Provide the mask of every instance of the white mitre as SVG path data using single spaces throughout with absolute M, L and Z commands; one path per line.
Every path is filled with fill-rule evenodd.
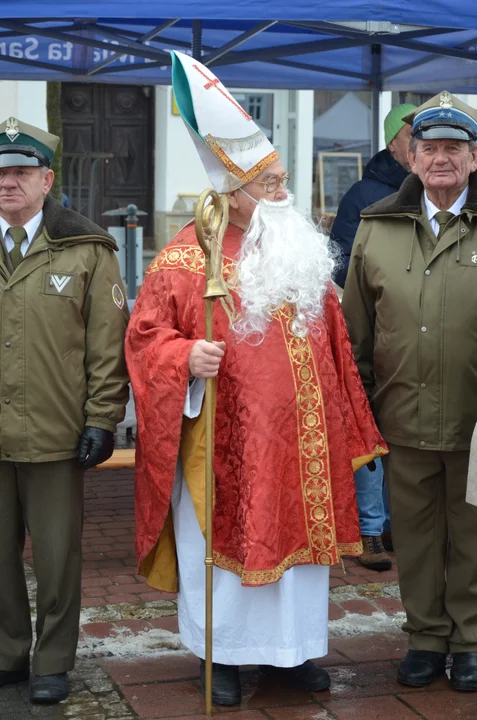
M 266 136 L 210 70 L 198 61 L 187 55 L 172 50 L 172 82 L 175 99 L 180 113 L 189 131 L 213 186 L 220 193 L 230 192 L 251 181 L 272 163 L 280 158 Z

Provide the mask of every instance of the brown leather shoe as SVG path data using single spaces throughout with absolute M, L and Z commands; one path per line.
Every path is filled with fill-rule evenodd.
M 392 560 L 386 552 L 382 540 L 382 536 L 362 536 L 364 552 L 359 558 L 360 564 L 369 569 L 377 571 L 383 571 L 391 569 L 392 565 Z

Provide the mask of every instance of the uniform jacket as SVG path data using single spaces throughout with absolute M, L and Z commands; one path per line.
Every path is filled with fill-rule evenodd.
M 438 243 L 427 218 L 423 201 L 423 185 L 415 175 L 408 177 L 399 192 L 366 209 L 356 238 L 343 298 L 343 307 L 358 366 L 381 431 L 387 442 L 412 447 L 437 450 L 468 450 L 477 416 L 477 173 L 470 175 L 468 197 L 460 215 L 452 219 Z
M 371 158 L 364 171 L 362 179 L 353 185 L 343 197 L 340 203 L 332 229 L 332 236 L 341 248 L 343 262 L 336 272 L 335 281 L 340 287 L 344 287 L 353 244 L 360 221 L 360 214 L 364 209 L 398 190 L 408 174 L 404 167 L 395 160 L 389 151 L 386 149 L 381 151 Z
M 11 275 L 9 258 L 2 248 L 0 256 L 0 459 L 21 462 L 44 462 L 74 457 L 80 435 L 86 424 L 113 431 L 123 417 L 128 395 L 123 343 L 128 317 L 127 305 L 121 283 L 114 239 L 103 230 L 79 214 L 64 208 L 53 199 L 45 198 L 42 230 L 31 245 L 25 258 Z

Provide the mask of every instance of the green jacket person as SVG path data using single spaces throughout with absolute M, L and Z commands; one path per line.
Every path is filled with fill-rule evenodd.
M 452 655 L 451 686 L 456 690 L 477 692 L 477 554 L 474 549 L 477 536 L 477 508 L 465 502 L 470 441 L 477 417 L 477 119 L 476 111 L 444 90 L 403 119 L 413 127 L 408 155 L 412 173 L 396 193 L 364 210 L 353 250 L 343 300 L 343 309 L 363 383 L 373 406 L 378 425 L 391 451 L 383 461 L 390 499 L 393 541 L 397 556 L 401 594 L 407 617 L 404 629 L 409 635 L 409 653 L 399 666 L 398 680 L 406 685 L 423 687 L 445 672 L 447 653 Z
M 0 125 L 0 564 L 3 573 L 0 591 L 0 685 L 28 679 L 32 635 L 29 605 L 22 560 L 26 524 L 31 537 L 38 588 L 37 605 L 37 640 L 33 655 L 30 695 L 32 702 L 57 702 L 68 696 L 67 671 L 73 668 L 79 627 L 84 470 L 106 460 L 113 452 L 113 432 L 123 417 L 128 394 L 123 344 L 128 314 L 112 237 L 93 223 L 47 196 L 55 177 L 50 167 L 59 138 L 12 117 Z

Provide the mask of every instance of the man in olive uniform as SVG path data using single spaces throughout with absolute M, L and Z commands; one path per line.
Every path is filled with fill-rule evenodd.
M 383 461 L 390 498 L 393 540 L 397 556 L 401 594 L 407 617 L 404 630 L 409 633 L 410 650 L 398 669 L 398 680 L 407 685 L 423 687 L 445 671 L 446 656 L 452 654 L 451 686 L 458 691 L 477 691 L 477 508 L 465 503 L 470 441 L 477 416 L 477 137 L 477 112 L 444 90 L 403 119 L 412 126 L 409 159 L 412 172 L 398 192 L 362 211 L 342 303 L 359 368 L 382 433 L 391 450 Z
M 31 537 L 37 586 L 37 640 L 33 655 L 30 694 L 32 702 L 58 702 L 68 696 L 67 671 L 73 668 L 78 635 L 81 580 L 81 540 L 83 517 L 83 471 L 107 459 L 112 454 L 114 428 L 122 420 L 128 393 L 122 343 L 128 318 L 113 239 L 96 225 L 47 196 L 55 177 L 50 167 L 59 138 L 11 117 L 0 126 L 0 604 L 0 686 L 28 679 L 32 636 L 29 604 L 22 559 L 26 527 Z

